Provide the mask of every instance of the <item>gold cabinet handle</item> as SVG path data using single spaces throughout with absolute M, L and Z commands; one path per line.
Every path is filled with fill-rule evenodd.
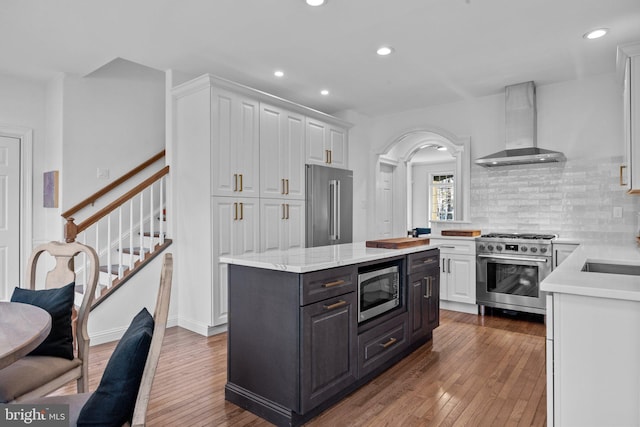
M 336 281 L 325 283 L 321 286 L 324 288 L 329 288 L 345 284 L 346 283 L 345 280 L 336 280 Z
M 331 310 L 347 305 L 347 302 L 343 300 L 339 300 L 339 301 L 333 304 L 328 305 L 324 305 L 324 309 L 327 310 Z
M 282 218 L 280 219 L 284 220 L 286 217 L 286 210 L 284 202 L 282 205 Z
M 238 174 L 234 174 L 234 186 L 233 190 L 234 192 L 238 191 Z
M 241 193 L 243 190 L 243 174 L 239 174 L 240 181 L 240 185 L 239 190 Z
M 330 163 L 329 150 L 325 150 L 325 156 L 326 158 L 325 163 L 329 164 Z
M 289 217 L 289 204 L 286 204 L 286 218 L 288 221 Z
M 620 186 L 625 186 L 628 184 L 623 181 L 623 170 L 627 168 L 627 166 L 625 165 L 620 165 L 619 178 Z
M 329 150 L 329 164 L 332 164 L 332 150 Z
M 282 179 L 281 180 L 282 187 L 281 194 L 286 194 L 285 191 L 285 179 L 284 178 Z
M 381 347 L 386 349 L 387 348 L 393 345 L 397 342 L 397 339 L 392 337 L 392 338 L 389 339 L 389 341 L 383 344 L 380 344 Z
M 243 216 L 243 203 L 239 203 L 240 207 L 240 218 L 238 219 L 242 220 L 244 219 Z
M 286 190 L 285 194 L 288 195 L 289 193 L 289 179 L 285 179 L 286 185 Z
M 234 203 L 234 220 L 238 220 L 238 203 Z

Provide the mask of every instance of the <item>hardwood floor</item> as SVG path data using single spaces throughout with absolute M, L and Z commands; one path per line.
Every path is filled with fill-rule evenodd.
M 441 310 L 441 324 L 435 331 L 433 340 L 340 402 L 309 422 L 308 426 L 448 426 L 460 425 L 483 426 L 545 426 L 546 418 L 545 330 L 543 323 L 490 314 L 483 317 Z M 148 426 L 270 426 L 266 421 L 224 400 L 224 385 L 226 381 L 226 333 L 207 338 L 174 326 L 167 331 L 148 410 Z M 95 390 L 115 342 L 90 348 L 90 389 Z M 75 392 L 75 383 L 65 387 L 61 394 Z

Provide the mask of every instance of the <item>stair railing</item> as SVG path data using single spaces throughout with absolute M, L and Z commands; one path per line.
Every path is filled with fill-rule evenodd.
M 79 241 L 95 248 L 102 262 L 106 259 L 106 268 L 101 266 L 101 271 L 107 272 L 107 283 L 100 283 L 95 302 L 99 302 L 102 295 L 124 279 L 127 273 L 133 272 L 135 267 L 144 262 L 146 258 L 154 256 L 154 252 L 165 245 L 166 183 L 169 166 L 164 167 L 81 222 L 76 224 L 73 215 L 91 205 L 140 173 L 165 156 L 165 151 L 163 150 L 62 214 L 66 222 L 64 226 L 64 237 L 67 242 Z M 77 271 L 86 283 L 86 266 L 76 266 Z M 117 218 L 116 230 L 112 225 L 113 217 Z M 113 253 L 117 252 L 117 262 L 114 266 Z M 145 236 L 151 242 L 145 248 Z M 156 237 L 159 244 L 153 243 Z M 81 260 L 81 264 L 87 262 Z M 133 246 L 137 243 L 138 247 Z

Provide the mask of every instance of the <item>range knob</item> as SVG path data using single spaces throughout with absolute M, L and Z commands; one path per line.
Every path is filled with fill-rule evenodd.
M 520 246 L 520 251 L 523 252 L 527 252 L 528 248 L 525 246 Z
M 484 251 L 485 250 L 485 246 L 482 244 L 481 243 L 478 247 L 479 252 L 480 251 Z
M 489 244 L 487 247 L 487 248 L 489 251 L 493 251 L 494 249 L 493 245 Z
M 496 244 L 496 248 L 498 251 L 502 251 L 503 247 L 502 246 L 498 244 L 497 246 Z
M 547 252 L 547 248 L 545 247 L 544 247 L 540 249 L 540 252 L 544 254 L 545 253 Z
M 529 250 L 533 253 L 536 253 L 538 249 L 535 247 L 533 247 Z

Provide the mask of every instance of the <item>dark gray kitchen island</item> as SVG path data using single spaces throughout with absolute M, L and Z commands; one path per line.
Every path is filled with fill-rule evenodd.
M 367 248 L 363 242 L 358 243 L 274 252 L 221 257 L 219 261 L 229 264 L 228 376 L 225 392 L 226 399 L 277 425 L 301 425 L 373 378 L 431 339 L 433 330 L 439 324 L 439 251 L 435 246 L 424 245 L 405 249 L 389 249 Z M 398 306 L 359 323 L 359 273 L 395 265 L 399 281 Z

